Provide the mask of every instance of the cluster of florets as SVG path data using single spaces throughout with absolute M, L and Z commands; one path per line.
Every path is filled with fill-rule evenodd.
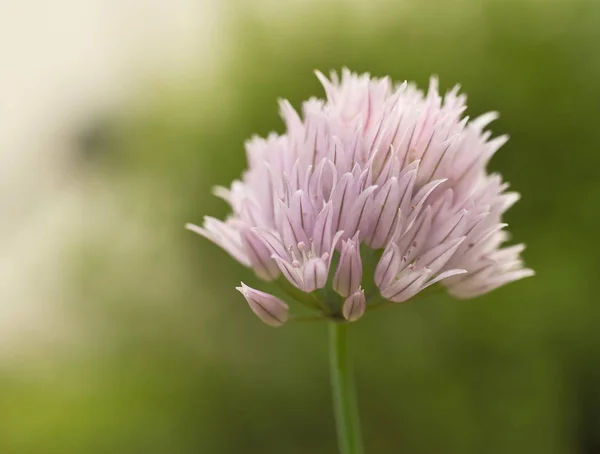
M 322 302 L 325 316 L 357 320 L 368 307 L 370 295 L 365 295 L 363 262 L 365 249 L 376 258 L 368 278 L 377 288 L 377 296 L 393 302 L 404 302 L 438 281 L 453 297 L 470 298 L 534 273 L 524 267 L 519 257 L 524 245 L 501 247 L 508 237 L 500 217 L 520 196 L 509 191 L 499 175 L 488 175 L 485 168 L 493 154 L 507 141 L 506 135 L 491 139 L 486 127 L 497 115 L 491 112 L 470 121 L 464 116 L 466 98 L 456 87 L 442 97 L 438 94 L 437 80 L 432 78 L 427 95 L 408 82 L 396 86 L 387 78 L 377 79 L 343 70 L 340 80 L 334 72 L 329 80 L 317 72 L 326 92 L 327 100 L 311 99 L 303 104 L 301 117 L 286 100 L 279 103 L 286 128 L 285 134 L 252 139 L 246 144 L 248 169 L 229 189 L 218 187 L 215 192 L 232 206 L 233 213 L 224 222 L 207 216 L 202 227 L 188 226 L 225 249 L 241 263 L 251 268 L 265 281 L 285 278 L 296 290 L 317 295 L 327 285 L 334 290 L 340 303 Z M 288 320 L 288 306 L 280 299 L 242 284 L 239 288 L 256 314 L 267 323 L 277 326 Z

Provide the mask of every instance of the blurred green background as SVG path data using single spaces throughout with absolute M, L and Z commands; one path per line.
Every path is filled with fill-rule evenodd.
M 203 215 L 225 216 L 228 208 L 209 192 L 213 185 L 228 185 L 245 167 L 243 142 L 252 135 L 283 130 L 275 99 L 285 96 L 297 107 L 309 96 L 323 94 L 312 70 L 349 69 L 416 81 L 424 89 L 431 73 L 439 75 L 443 91 L 459 82 L 469 97 L 469 116 L 497 109 L 502 117 L 491 126 L 495 134 L 508 133 L 512 138 L 495 157 L 490 169 L 501 172 L 523 199 L 506 216 L 515 241 L 528 243 L 524 260 L 538 275 L 474 300 L 457 302 L 444 295 L 367 316 L 351 329 L 366 451 L 370 453 L 450 454 L 485 453 L 600 454 L 600 309 L 597 286 L 599 271 L 600 134 L 600 1 L 408 0 L 364 6 L 331 0 L 269 19 L 249 2 L 232 1 L 224 3 L 228 41 L 222 45 L 222 64 L 211 78 L 199 78 L 193 89 L 161 84 L 140 87 L 127 108 L 98 117 L 81 131 L 78 154 L 72 157 L 71 171 L 87 183 L 81 230 L 61 263 L 72 287 L 62 300 L 81 337 L 59 356 L 37 361 L 18 373 L 0 369 L 0 454 L 77 453 L 249 453 L 323 454 L 337 452 L 329 389 L 325 324 L 289 324 L 275 331 L 260 323 L 234 288 L 241 280 L 264 290 L 270 289 L 218 248 L 182 228 L 185 222 L 200 223 Z M 190 61 L 191 72 L 203 62 Z

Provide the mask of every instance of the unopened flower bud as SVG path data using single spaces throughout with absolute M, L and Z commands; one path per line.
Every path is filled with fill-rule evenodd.
M 366 301 L 364 291 L 363 289 L 359 289 L 347 298 L 344 303 L 342 311 L 345 319 L 352 322 L 357 320 L 362 317 L 365 311 L 366 307 Z
M 347 240 L 342 243 L 342 249 L 338 266 L 333 281 L 333 288 L 336 292 L 345 297 L 356 291 L 359 287 L 362 279 L 362 262 L 360 254 L 358 232 L 353 238 Z
M 246 299 L 253 312 L 265 323 L 271 326 L 276 327 L 283 325 L 288 320 L 289 314 L 289 308 L 285 302 L 278 298 L 270 294 L 256 290 L 242 283 L 240 287 L 235 288 L 241 292 Z

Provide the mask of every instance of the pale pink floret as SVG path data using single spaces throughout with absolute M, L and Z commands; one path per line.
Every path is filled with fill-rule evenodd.
M 441 97 L 434 77 L 426 95 L 409 82 L 394 86 L 388 78 L 377 79 L 343 70 L 340 78 L 335 72 L 329 79 L 317 73 L 325 89 L 327 100 L 311 99 L 305 102 L 300 116 L 287 101 L 279 102 L 287 133 L 281 135 L 271 134 L 265 139 L 255 137 L 246 143 L 248 170 L 229 188 L 216 188 L 215 193 L 231 205 L 233 213 L 225 222 L 206 217 L 203 227 L 188 227 L 218 244 L 242 264 L 252 267 L 260 278 L 273 281 L 281 274 L 293 285 L 306 293 L 326 286 L 334 253 L 342 252 L 332 286 L 341 296 L 350 298 L 359 290 L 363 273 L 360 244 L 384 251 L 373 276 L 383 297 L 396 302 L 405 301 L 439 280 L 457 298 L 478 296 L 503 284 L 534 274 L 524 267 L 519 257 L 523 246 L 501 247 L 506 238 L 501 221 L 502 214 L 519 198 L 517 194 L 508 192 L 499 175 L 487 175 L 486 167 L 491 157 L 507 140 L 506 135 L 494 138 L 484 128 L 498 116 L 490 112 L 470 121 L 464 115 L 466 98 L 456 87 Z

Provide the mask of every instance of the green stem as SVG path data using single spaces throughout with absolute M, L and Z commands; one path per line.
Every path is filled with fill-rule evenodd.
M 362 454 L 363 452 L 358 413 L 348 352 L 347 331 L 348 325 L 344 323 L 329 322 L 329 343 L 331 376 L 334 410 L 339 448 L 341 454 Z

